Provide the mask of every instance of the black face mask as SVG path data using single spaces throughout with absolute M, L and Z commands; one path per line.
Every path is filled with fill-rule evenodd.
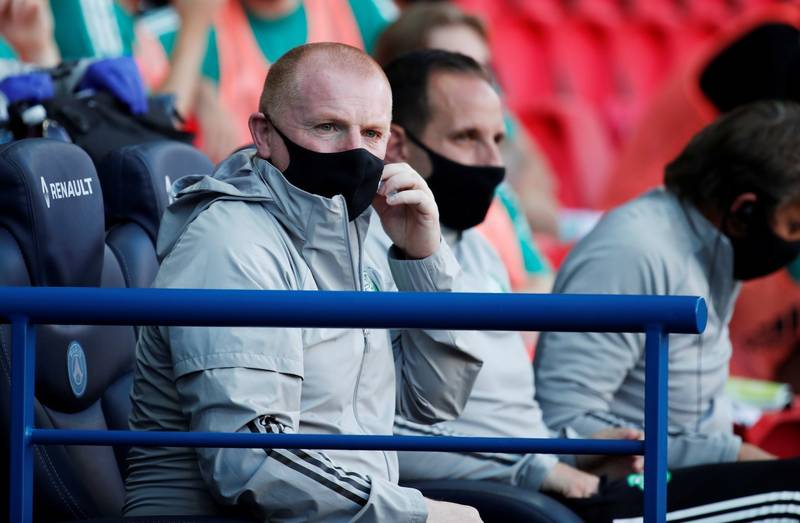
M 729 236 L 734 252 L 734 260 L 733 277 L 738 280 L 748 280 L 768 275 L 786 266 L 800 255 L 800 242 L 788 242 L 776 235 L 770 224 L 769 215 L 764 205 L 760 203 L 752 204 L 737 212 L 738 218 L 748 225 L 745 237 L 736 238 Z
M 360 148 L 334 153 L 320 153 L 303 148 L 290 140 L 273 124 L 273 128 L 283 140 L 289 154 L 290 164 L 283 172 L 285 177 L 292 185 L 306 192 L 329 198 L 341 193 L 345 200 L 349 220 L 352 221 L 367 209 L 375 196 L 384 166 L 383 161 L 365 149 Z
M 418 146 L 426 152 L 432 165 L 432 172 L 426 181 L 435 198 L 439 212 L 441 223 L 455 230 L 462 231 L 472 228 L 483 222 L 494 197 L 495 190 L 505 177 L 505 168 L 496 166 L 470 166 L 453 161 L 433 151 L 406 130 L 406 135 Z

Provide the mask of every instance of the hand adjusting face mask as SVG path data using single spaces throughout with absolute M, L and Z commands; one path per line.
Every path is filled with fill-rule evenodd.
M 775 233 L 770 222 L 770 209 L 775 208 L 764 201 L 770 197 L 764 197 L 759 194 L 759 200 L 750 205 L 750 211 L 740 211 L 736 213 L 746 226 L 746 234 L 742 237 L 736 238 L 729 235 L 734 254 L 734 262 L 733 275 L 736 280 L 748 280 L 765 276 L 786 266 L 800 255 L 800 242 L 788 242 Z M 730 217 L 726 216 L 723 225 Z
M 433 194 L 438 207 L 441 223 L 455 230 L 464 231 L 482 223 L 493 200 L 496 187 L 501 183 L 505 175 L 505 168 L 498 166 L 470 166 L 453 161 L 435 152 L 406 130 L 406 134 L 412 142 L 425 151 L 431 161 L 432 171 L 426 181 Z
M 382 160 L 363 148 L 331 153 L 323 153 L 309 150 L 291 141 L 273 123 L 273 128 L 283 140 L 289 154 L 289 166 L 282 171 L 286 179 L 294 186 L 309 193 L 329 198 L 339 194 L 343 196 L 346 203 L 349 222 L 353 220 L 364 212 L 371 203 L 377 191 L 384 165 Z

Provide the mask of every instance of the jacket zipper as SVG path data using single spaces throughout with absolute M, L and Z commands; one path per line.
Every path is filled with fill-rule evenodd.
M 366 356 L 368 349 L 367 336 L 366 331 L 362 329 L 364 345 L 364 352 L 362 356 L 353 393 L 353 408 L 355 420 L 360 428 L 367 434 L 367 430 L 359 419 L 357 398 L 361 379 L 364 371 Z M 361 278 L 355 273 L 356 269 L 356 264 L 353 255 L 349 229 L 349 218 L 345 210 L 344 229 L 348 255 L 351 269 L 354 273 L 354 278 L 355 290 L 363 292 Z M 358 234 L 357 227 L 355 232 Z
M 369 433 L 360 420 L 358 412 L 358 391 L 360 387 L 360 383 L 365 367 L 368 352 L 369 354 L 368 329 L 362 329 L 364 345 L 364 349 L 356 382 L 353 394 L 353 407 L 354 417 L 359 427 L 366 433 Z M 359 250 L 358 264 L 357 268 L 358 272 L 355 276 L 356 289 L 363 292 L 363 281 L 361 276 L 363 273 L 363 258 L 364 256 L 360 234 L 356 224 L 355 227 L 357 238 L 357 243 Z M 351 247 L 349 232 L 349 219 L 345 221 L 345 231 L 351 266 L 355 269 L 356 265 L 354 262 Z M 386 469 L 387 478 L 391 477 L 391 466 L 389 457 L 386 451 L 380 451 L 384 458 Z

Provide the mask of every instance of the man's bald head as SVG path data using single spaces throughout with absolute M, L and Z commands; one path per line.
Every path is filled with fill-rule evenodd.
M 368 55 L 355 47 L 338 43 L 325 42 L 307 44 L 294 48 L 286 53 L 270 67 L 259 102 L 259 112 L 272 116 L 281 112 L 292 102 L 299 92 L 299 87 L 308 71 L 319 70 L 319 68 L 350 73 L 366 78 L 377 77 L 388 83 L 381 67 Z

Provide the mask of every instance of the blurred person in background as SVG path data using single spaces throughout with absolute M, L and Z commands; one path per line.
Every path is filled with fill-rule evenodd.
M 553 179 L 543 157 L 510 114 L 506 113 L 505 120 L 508 137 L 502 146 L 504 161 L 509 173 L 509 180 L 498 188 L 497 199 L 480 229 L 496 248 L 509 272 L 513 289 L 547 293 L 552 283 L 552 270 L 533 239 L 531 229 L 546 234 L 556 234 L 558 206 L 554 194 Z M 377 61 L 384 65 L 407 52 L 418 49 L 434 48 L 463 53 L 475 60 L 489 71 L 491 62 L 486 29 L 482 21 L 450 3 L 416 3 L 403 10 L 400 16 L 378 39 L 374 52 Z
M 197 78 L 197 97 L 186 114 L 194 113 L 201 141 L 198 145 L 215 161 L 219 161 L 236 148 L 251 143 L 246 121 L 252 107 L 257 103 L 269 65 L 290 49 L 309 42 L 330 41 L 344 43 L 369 51 L 378 35 L 396 14 L 396 7 L 388 0 L 217 0 L 205 9 L 206 37 L 197 37 L 195 47 L 204 50 Z M 188 2 L 178 18 L 167 10 L 146 16 L 142 21 L 147 33 L 154 35 L 161 46 L 159 62 L 165 63 L 164 56 L 178 51 L 186 19 L 199 10 L 192 2 Z M 158 46 L 152 46 L 151 56 L 159 55 Z
M 170 7 L 163 6 L 157 11 L 167 12 L 176 19 L 180 19 L 183 30 L 172 40 L 172 53 L 168 59 L 155 36 L 143 21 L 143 9 L 151 4 L 140 0 L 51 0 L 50 5 L 55 24 L 54 37 L 64 60 L 77 60 L 85 58 L 106 58 L 122 56 L 133 56 L 136 60 L 144 81 L 151 92 L 170 94 L 173 98 L 173 105 L 179 115 L 187 115 L 195 102 L 198 86 L 198 77 L 205 52 L 208 29 L 211 23 L 211 17 L 222 0 L 172 0 Z
M 612 211 L 571 251 L 556 280 L 555 292 L 706 296 L 709 311 L 707 328 L 701 336 L 672 335 L 669 354 L 669 465 L 675 467 L 707 463 L 774 459 L 772 455 L 734 435 L 731 405 L 724 392 L 732 350 L 728 327 L 741 282 L 765 276 L 786 267 L 800 252 L 800 105 L 793 102 L 764 101 L 736 108 L 699 132 L 665 169 L 665 188 L 655 189 Z M 644 417 L 644 336 L 636 334 L 547 332 L 541 334 L 535 360 L 537 395 L 548 424 L 558 429 L 569 426 L 585 434 L 616 426 L 642 428 Z
M 0 0 L 0 58 L 17 60 L 42 67 L 52 67 L 58 64 L 61 59 L 59 51 L 54 38 L 54 23 L 49 7 L 48 0 Z
M 400 57 L 385 68 L 394 98 L 391 136 L 387 148 L 385 162 L 406 162 L 425 179 L 439 206 L 442 235 L 460 263 L 467 289 L 472 292 L 509 292 L 507 273 L 492 247 L 474 228 L 489 208 L 494 188 L 505 175 L 499 146 L 505 135 L 501 102 L 482 66 L 466 56 L 439 50 L 421 50 Z M 500 482 L 533 492 L 541 491 L 556 497 L 590 523 L 642 516 L 642 458 L 638 456 L 599 456 L 507 455 L 473 453 L 400 452 L 400 479 L 413 487 L 415 481 L 459 479 Z M 535 381 L 520 334 L 512 332 L 480 332 L 477 346 L 483 364 L 463 412 L 457 419 L 426 426 L 399 416 L 395 419 L 395 434 L 430 435 L 551 438 L 535 396 Z M 796 479 L 800 469 L 800 460 L 721 464 L 672 470 L 668 490 L 669 510 L 674 518 L 691 511 L 699 519 L 725 512 L 730 521 L 750 521 L 756 516 L 780 517 L 800 510 L 800 493 Z M 605 427 L 584 436 L 592 438 L 637 439 L 643 435 L 637 427 Z M 386 236 L 373 235 L 369 238 L 386 248 L 392 243 Z M 742 514 L 730 514 L 731 507 L 747 507 Z M 576 436 L 572 428 L 565 428 L 561 435 Z

